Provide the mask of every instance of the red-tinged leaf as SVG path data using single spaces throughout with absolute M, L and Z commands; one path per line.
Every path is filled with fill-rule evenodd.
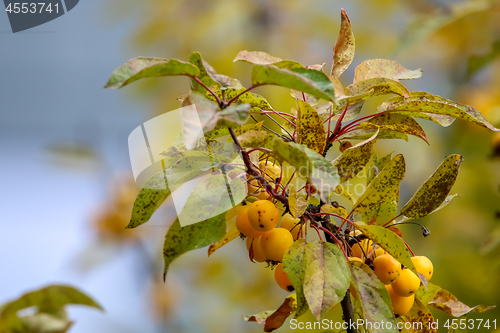
M 264 332 L 271 332 L 281 327 L 286 320 L 295 310 L 294 304 L 295 302 L 294 298 L 290 297 L 285 299 L 284 303 L 272 314 L 266 319 L 264 327 Z
M 422 69 L 413 70 L 409 70 L 403 67 L 403 66 L 392 60 L 382 59 L 372 59 L 370 60 L 366 60 L 356 67 L 354 80 L 353 83 L 355 83 L 372 78 L 381 77 L 391 79 L 397 81 L 401 80 L 414 79 L 421 77 L 422 73 Z
M 413 135 L 418 137 L 422 139 L 428 144 L 428 141 L 425 133 L 421 126 L 412 118 L 408 116 L 401 114 L 387 113 L 382 114 L 371 118 L 369 121 L 360 123 L 356 129 L 376 129 L 392 131 Z
M 256 322 L 259 324 L 264 324 L 264 332 L 271 332 L 281 327 L 286 320 L 295 310 L 295 299 L 294 295 L 293 295 L 286 298 L 282 305 L 275 311 L 272 310 L 264 311 L 258 314 L 249 316 L 242 316 L 243 319 L 250 322 Z
M 440 289 L 435 297 L 427 304 L 441 310 L 452 316 L 457 317 L 461 317 L 471 312 L 476 312 L 481 313 L 495 308 L 495 306 L 491 306 L 479 305 L 472 307 L 470 307 L 461 302 L 452 294 L 444 289 Z
M 240 233 L 236 227 L 237 226 L 233 226 L 223 237 L 221 240 L 211 245 L 208 249 L 208 256 L 211 256 L 214 252 L 222 247 L 231 241 L 237 238 L 240 234 Z
M 355 49 L 355 40 L 350 21 L 346 13 L 342 7 L 341 12 L 341 25 L 338 38 L 334 46 L 334 59 L 332 68 L 331 75 L 338 78 L 349 66 L 351 64 L 354 57 Z

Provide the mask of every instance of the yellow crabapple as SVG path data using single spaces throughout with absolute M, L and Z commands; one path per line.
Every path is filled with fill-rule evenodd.
M 238 214 L 236 220 L 236 227 L 240 233 L 241 233 L 247 237 L 252 238 L 258 237 L 263 234 L 263 232 L 255 230 L 251 225 L 248 216 L 248 211 L 250 207 L 251 206 L 244 206 Z
M 397 280 L 400 275 L 401 271 L 401 264 L 389 254 L 384 254 L 379 256 L 373 260 L 374 272 L 381 282 L 387 285 L 392 283 Z
M 432 263 L 427 257 L 423 256 L 415 256 L 411 258 L 411 259 L 418 273 L 422 274 L 429 281 L 431 278 L 433 274 L 433 265 Z
M 286 291 L 290 292 L 294 291 L 294 288 L 292 284 L 289 279 L 288 275 L 283 270 L 282 263 L 279 263 L 276 267 L 274 271 L 274 276 L 277 283 L 279 287 Z
M 248 210 L 248 219 L 251 225 L 255 230 L 263 232 L 268 231 L 276 227 L 280 219 L 280 212 L 278 208 L 270 201 L 266 200 L 258 200 L 251 204 Z
M 264 262 L 266 261 L 266 257 L 263 252 L 260 244 L 261 238 L 261 236 L 254 238 L 247 237 L 246 242 L 247 250 L 250 251 L 250 247 L 252 247 L 253 253 L 253 260 L 257 262 Z
M 301 220 L 299 219 L 301 218 L 294 218 L 291 214 L 287 213 L 282 216 L 280 227 L 286 229 L 290 231 L 292 235 L 294 240 L 298 239 L 299 232 L 302 228 L 302 233 L 300 234 L 304 235 L 305 233 L 305 224 L 301 225 L 299 224 Z
M 405 268 L 405 269 L 401 270 L 400 276 L 398 277 L 396 281 L 391 284 L 392 288 L 398 295 L 402 296 L 407 297 L 414 294 L 420 286 L 420 280 L 418 276 L 414 274 L 411 270 Z
M 261 248 L 267 259 L 275 261 L 281 262 L 285 253 L 293 242 L 293 237 L 289 231 L 283 228 L 275 228 L 266 232 L 261 236 L 261 240 L 260 242 Z
M 414 293 L 411 296 L 405 297 L 398 295 L 393 289 L 391 285 L 387 285 L 385 286 L 390 296 L 394 314 L 401 316 L 402 316 L 409 312 L 413 305 L 415 297 Z

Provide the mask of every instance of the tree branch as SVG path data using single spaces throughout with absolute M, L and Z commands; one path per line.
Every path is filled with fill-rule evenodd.
M 274 189 L 261 174 L 261 173 L 254 168 L 249 156 L 248 152 L 243 149 L 232 127 L 228 127 L 229 131 L 232 138 L 234 142 L 239 148 L 242 154 L 242 157 L 248 173 L 260 183 L 268 193 L 271 193 L 273 198 L 281 202 L 286 207 L 288 207 L 288 201 L 287 197 L 281 194 L 274 194 Z

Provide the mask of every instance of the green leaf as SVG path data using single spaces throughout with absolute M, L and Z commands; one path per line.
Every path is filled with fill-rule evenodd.
M 355 40 L 350 21 L 346 13 L 342 7 L 341 12 L 341 24 L 338 38 L 334 46 L 334 59 L 331 72 L 331 76 L 338 78 L 345 70 L 349 67 L 353 60 L 355 52 Z
M 456 180 L 462 160 L 462 156 L 458 155 L 450 155 L 445 159 L 431 177 L 421 186 L 410 200 L 405 205 L 401 210 L 400 213 L 410 218 L 421 218 L 431 213 L 439 208 L 442 203 L 446 200 L 450 191 Z
M 400 96 L 406 97 L 410 96 L 410 93 L 406 87 L 397 81 L 386 78 L 377 77 L 364 80 L 357 82 L 345 88 L 345 94 L 352 96 L 362 95 L 368 92 L 371 92 L 371 96 L 383 95 L 388 94 L 396 94 Z
M 261 129 L 263 122 L 258 122 L 260 123 L 256 123 L 246 124 L 242 126 L 234 128 L 235 133 L 238 137 L 239 136 L 250 131 L 258 131 Z M 228 135 L 230 135 L 228 127 L 224 126 L 216 126 L 216 128 L 205 135 L 205 138 L 210 139 L 214 139 Z
M 419 299 L 423 304 L 428 304 L 431 300 L 435 298 L 441 287 L 429 282 L 428 284 L 428 288 L 426 289 L 422 284 L 419 288 L 415 294 L 415 297 Z
M 397 81 L 402 80 L 415 79 L 421 77 L 422 73 L 422 69 L 413 70 L 409 70 L 403 67 L 403 66 L 392 60 L 382 59 L 372 59 L 370 60 L 366 60 L 356 67 L 354 80 L 353 83 L 356 83 L 368 79 L 381 77 L 391 79 Z
M 298 100 L 304 101 L 308 104 L 313 107 L 317 105 L 319 101 L 319 98 L 315 96 L 314 96 L 295 90 L 292 89 L 290 93 L 292 97 Z
M 190 57 L 189 61 L 199 69 L 199 73 L 197 76 L 203 84 L 210 88 L 216 87 L 219 88 L 220 84 L 214 80 L 207 70 L 205 63 L 201 56 L 200 52 L 193 52 Z M 193 90 L 204 94 L 208 91 L 200 84 L 193 79 L 191 81 Z M 212 70 L 211 65 L 209 68 Z
M 416 297 L 413 306 L 407 314 L 403 316 L 405 322 L 411 323 L 411 328 L 407 330 L 410 333 L 437 333 L 437 329 L 433 328 L 434 319 L 431 313 L 427 307 Z
M 198 68 L 192 64 L 175 59 L 152 58 L 142 57 L 138 57 L 129 61 L 114 71 L 109 80 L 104 88 L 117 89 L 122 87 L 142 78 L 179 75 L 196 76 L 200 74 L 200 72 Z
M 248 51 L 240 51 L 236 57 L 232 62 L 241 61 L 245 61 L 257 65 L 273 65 L 280 68 L 290 69 L 297 68 L 303 68 L 303 65 L 297 62 L 290 60 L 283 60 L 280 58 L 272 56 L 264 52 L 260 51 Z
M 286 69 L 282 69 L 272 65 L 255 65 L 252 69 L 252 85 L 276 85 L 304 92 L 329 101 L 335 101 L 335 92 L 333 84 L 323 72 L 311 69 L 298 68 L 290 70 Z
M 288 276 L 296 292 L 297 306 L 295 318 L 297 318 L 306 312 L 309 308 L 305 297 L 303 288 L 307 265 L 305 251 L 306 253 L 306 243 L 304 239 L 299 239 L 290 246 L 283 258 L 283 270 Z
M 468 121 L 494 131 L 500 131 L 500 130 L 491 125 L 478 110 L 470 106 L 462 105 L 457 103 L 449 102 L 439 97 L 435 100 L 431 100 L 426 96 L 425 96 L 416 101 L 414 98 L 397 100 L 397 103 L 384 103 L 377 108 L 378 112 L 384 111 L 397 112 L 403 112 L 409 116 L 417 116 L 421 113 L 440 114 L 438 115 L 450 116 Z
M 210 245 L 220 240 L 224 236 L 226 231 L 225 212 L 204 221 L 182 227 L 180 225 L 178 217 L 169 229 L 166 235 L 163 251 L 165 265 L 164 272 L 164 280 L 172 261 L 181 255 L 189 251 L 205 247 Z
M 330 310 L 343 299 L 348 288 L 351 278 L 348 264 L 343 253 L 337 245 L 316 240 L 307 243 L 306 248 L 306 270 L 303 287 L 306 300 L 313 315 L 319 321 Z
M 418 273 L 411 259 L 411 255 L 404 242 L 397 234 L 390 230 L 381 226 L 373 225 L 367 225 L 359 222 L 355 223 L 356 227 L 366 236 L 394 257 L 398 261 L 409 269 L 418 276 Z
M 134 203 L 131 219 L 126 228 L 134 228 L 147 222 L 153 214 L 178 186 L 207 172 L 206 167 L 214 164 L 210 163 L 211 154 L 207 152 L 202 154 L 191 153 L 188 155 L 176 160 L 177 162 L 169 168 L 159 172 L 149 179 L 145 184 L 139 193 Z M 173 183 L 176 188 L 169 188 Z M 230 159 L 224 159 L 224 161 L 230 161 Z
M 393 217 L 397 209 L 399 200 L 399 187 L 405 173 L 405 161 L 403 155 L 396 155 L 371 182 L 353 207 L 353 211 L 362 215 L 365 222 L 369 222 L 376 217 L 376 223 L 380 225 L 386 222 L 386 219 Z
M 380 322 L 390 323 L 394 330 L 387 330 L 388 325 L 380 329 L 375 329 L 367 330 L 367 332 L 374 333 L 397 332 L 394 315 L 393 314 L 391 299 L 384 285 L 373 272 L 373 270 L 363 263 L 351 262 L 350 267 L 353 283 L 359 297 L 359 302 L 362 313 L 362 318 L 367 322 L 372 323 L 372 327 L 377 327 L 374 323 L 382 323 Z
M 4 304 L 0 310 L 0 319 L 11 315 L 15 315 L 20 310 L 34 306 L 38 307 L 38 311 L 41 312 L 56 315 L 60 314 L 60 309 L 67 305 L 84 305 L 96 308 L 103 311 L 103 308 L 91 298 L 77 289 L 73 287 L 65 285 L 52 285 L 41 289 L 27 293 L 15 300 Z
M 377 136 L 378 132 L 377 132 L 365 141 L 361 142 L 350 148 L 345 150 L 338 158 L 332 161 L 332 165 L 337 168 L 340 179 L 342 183 L 346 181 L 355 177 L 365 166 L 372 159 L 373 151 L 373 146 L 376 141 L 375 139 Z
M 428 143 L 426 135 L 424 131 L 418 123 L 412 118 L 402 114 L 385 113 L 371 118 L 369 121 L 360 123 L 357 127 L 359 129 L 377 129 L 398 132 L 413 135 L 418 137 Z
M 433 307 L 443 311 L 448 314 L 455 317 L 461 317 L 469 313 L 474 312 L 481 313 L 495 308 L 495 306 L 491 306 L 479 305 L 472 307 L 466 305 L 460 301 L 451 293 L 444 289 L 440 289 L 435 296 L 428 304 Z
M 326 131 L 322 120 L 315 109 L 304 101 L 297 100 L 299 106 L 296 124 L 297 124 L 297 143 L 305 145 L 316 152 L 322 154 L 326 143 Z
M 329 196 L 335 189 L 339 182 L 339 176 L 336 169 L 321 155 L 303 145 L 295 143 L 287 142 L 286 143 L 279 139 L 275 139 L 272 145 L 275 156 L 280 160 L 288 162 L 291 165 L 296 168 L 298 176 L 308 181 L 317 188 L 321 198 L 326 202 Z

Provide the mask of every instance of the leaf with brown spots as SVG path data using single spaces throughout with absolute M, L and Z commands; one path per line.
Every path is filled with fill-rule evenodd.
M 307 242 L 305 254 L 306 268 L 303 287 L 306 300 L 313 315 L 319 322 L 324 315 L 343 299 L 346 292 L 349 287 L 351 278 L 348 263 L 343 253 L 338 246 L 327 242 L 317 240 Z
M 396 98 L 377 107 L 378 112 L 386 111 L 403 113 L 408 116 L 419 117 L 424 114 L 429 114 L 433 119 L 436 115 L 444 117 L 445 126 L 450 125 L 449 117 L 459 118 L 494 131 L 500 131 L 500 129 L 495 127 L 476 109 L 471 106 L 459 104 L 455 102 L 433 95 L 420 93 L 410 98 Z M 433 120 L 438 123 L 442 123 L 437 121 Z
M 372 118 L 368 121 L 360 123 L 357 127 L 357 129 L 376 129 L 399 132 L 416 136 L 422 139 L 428 144 L 428 141 L 425 133 L 421 126 L 412 118 L 402 114 L 386 113 Z
M 304 279 L 307 266 L 305 252 L 306 254 L 306 243 L 304 239 L 299 239 L 292 244 L 286 252 L 283 258 L 283 270 L 288 276 L 296 292 L 295 294 L 297 303 L 295 317 L 296 318 L 304 314 L 309 308 L 304 293 Z
M 271 332 L 281 327 L 286 320 L 295 310 L 296 302 L 295 295 L 290 295 L 292 296 L 287 297 L 283 303 L 278 309 L 274 311 L 272 310 L 264 311 L 258 314 L 250 316 L 242 316 L 243 319 L 250 322 L 256 322 L 259 324 L 264 324 L 264 332 Z
M 346 13 L 342 7 L 341 12 L 341 25 L 338 38 L 335 44 L 333 49 L 334 53 L 333 66 L 332 64 L 331 76 L 338 78 L 349 66 L 352 62 L 354 57 L 355 51 L 355 40 L 350 21 Z
M 294 187 L 290 185 L 289 202 L 289 208 L 292 215 L 296 218 L 300 218 L 305 212 L 308 206 L 308 202 L 305 199 L 298 195 Z
M 446 290 L 440 289 L 437 293 L 435 297 L 427 304 L 441 310 L 452 316 L 457 317 L 461 317 L 471 312 L 481 313 L 492 309 L 496 306 L 491 306 L 479 305 L 472 307 L 470 307 L 461 302 L 452 294 Z
M 362 318 L 367 322 L 372 323 L 371 328 L 366 331 L 372 333 L 378 333 L 397 332 L 395 320 L 393 313 L 390 297 L 384 285 L 377 277 L 369 266 L 359 262 L 351 262 L 350 265 L 352 280 L 355 290 L 359 297 L 359 304 L 362 314 Z M 388 329 L 389 325 L 385 325 L 381 328 L 379 324 L 377 330 L 375 323 L 383 322 L 391 324 L 392 330 Z
M 295 68 L 303 68 L 304 66 L 299 63 L 295 61 L 289 60 L 284 60 L 280 58 L 272 56 L 264 52 L 260 51 L 249 51 L 243 50 L 245 51 L 240 51 L 236 57 L 233 62 L 239 61 L 243 61 L 251 63 L 257 65 L 272 65 L 276 66 L 280 68 L 290 69 Z
M 356 222 L 355 225 L 363 234 L 390 254 L 398 261 L 417 275 L 418 273 L 411 259 L 411 255 L 404 242 L 398 235 L 384 227 L 375 225 L 367 225 L 361 222 Z
M 214 252 L 230 242 L 238 237 L 240 234 L 239 230 L 234 225 L 224 236 L 221 240 L 209 246 L 208 251 L 208 257 L 210 257 Z
M 225 212 L 201 222 L 181 227 L 178 218 L 173 222 L 166 235 L 163 250 L 164 264 L 165 262 L 164 273 L 164 281 L 171 262 L 182 254 L 192 250 L 204 247 L 219 241 L 225 235 L 225 217 L 226 213 Z
M 344 182 L 355 177 L 366 165 L 367 163 L 371 161 L 373 154 L 373 146 L 376 141 L 376 138 L 378 134 L 378 130 L 376 133 L 366 140 L 355 145 L 343 151 L 343 153 L 336 159 L 332 161 L 332 165 L 337 168 L 338 172 L 340 176 L 340 181 Z
M 238 140 L 243 147 L 254 148 L 260 147 L 265 148 L 271 148 L 271 142 L 275 139 L 275 135 L 274 135 L 267 131 L 259 130 L 251 130 L 238 136 Z
M 372 78 L 357 82 L 345 88 L 345 94 L 351 96 L 361 95 L 367 92 L 371 91 L 371 95 L 373 96 L 389 94 L 396 94 L 405 97 L 409 97 L 410 93 L 406 87 L 397 81 L 386 78 L 376 77 L 378 78 Z
M 252 69 L 252 85 L 275 85 L 297 90 L 329 101 L 336 101 L 335 92 L 333 84 L 328 77 L 322 72 L 311 69 L 299 68 L 287 69 L 281 68 L 271 65 L 254 65 Z
M 396 61 L 384 59 L 372 59 L 370 60 L 366 60 L 356 67 L 354 81 L 353 83 L 355 83 L 372 78 L 378 78 L 378 77 L 391 79 L 397 81 L 401 80 L 414 79 L 421 77 L 422 73 L 422 69 L 413 70 L 409 70 L 400 65 Z
M 438 209 L 447 198 L 450 191 L 456 180 L 462 160 L 462 156 L 454 154 L 447 157 L 433 174 L 417 191 L 401 210 L 400 213 L 409 218 L 420 218 L 429 214 Z
M 301 100 L 297 100 L 299 106 L 297 120 L 297 143 L 306 145 L 309 148 L 320 154 L 323 152 L 326 142 L 326 131 L 323 122 L 317 112 L 312 106 Z
M 403 155 L 396 155 L 370 183 L 353 208 L 353 211 L 362 215 L 362 220 L 366 222 L 370 221 L 373 216 L 377 216 L 377 224 L 381 225 L 390 220 L 395 215 L 399 200 L 399 187 L 404 176 L 405 172 L 405 161 Z
M 109 80 L 104 88 L 117 89 L 125 86 L 137 80 L 144 78 L 166 76 L 186 75 L 187 76 L 196 76 L 200 74 L 199 69 L 193 64 L 175 59 L 152 58 L 148 57 L 137 57 L 127 62 L 113 72 Z
M 413 306 L 407 314 L 402 317 L 406 322 L 411 323 L 411 327 L 406 331 L 409 333 L 437 333 L 437 329 L 433 328 L 432 323 L 434 322 L 434 318 L 428 308 L 416 297 Z

